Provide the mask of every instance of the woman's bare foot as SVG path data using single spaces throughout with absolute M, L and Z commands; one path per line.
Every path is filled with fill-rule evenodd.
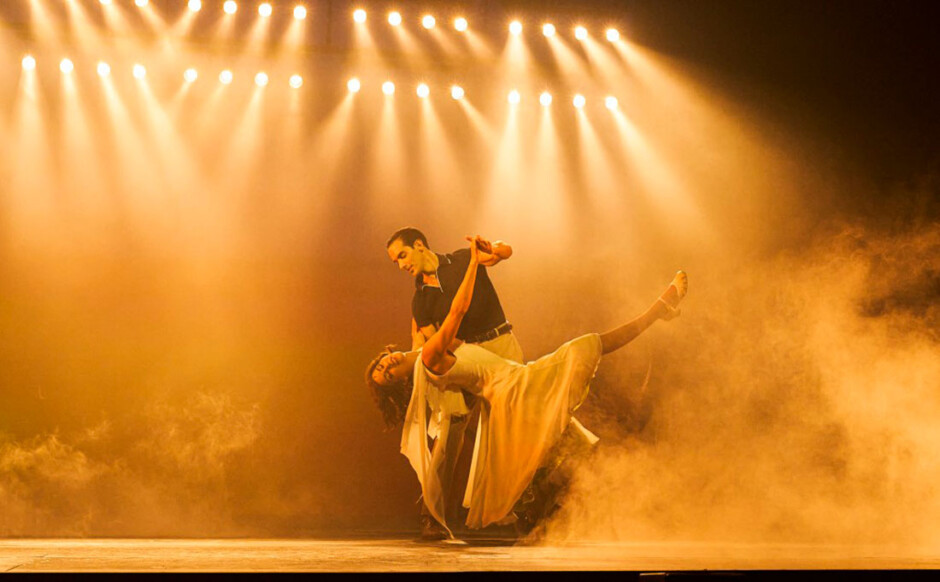
M 658 300 L 666 307 L 666 311 L 662 318 L 668 320 L 676 317 L 681 313 L 677 306 L 687 293 L 688 289 L 688 277 L 686 273 L 680 270 L 676 274 L 666 291 L 662 294 Z

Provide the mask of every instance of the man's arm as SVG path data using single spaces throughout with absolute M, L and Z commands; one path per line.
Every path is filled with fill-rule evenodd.
M 412 322 L 412 328 L 411 332 L 412 338 L 412 350 L 416 350 L 424 345 L 427 340 L 436 330 L 435 326 L 432 324 L 420 328 L 418 327 L 415 319 L 413 317 Z
M 500 262 L 509 259 L 513 252 L 511 246 L 502 241 L 495 241 L 492 243 L 482 239 L 480 241 L 479 264 L 488 267 L 494 266 Z

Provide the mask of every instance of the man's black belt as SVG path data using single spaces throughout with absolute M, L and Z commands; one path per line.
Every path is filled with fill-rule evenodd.
M 505 334 L 510 333 L 512 329 L 512 325 L 505 321 L 504 323 L 492 329 L 465 339 L 465 342 L 475 344 L 480 343 L 494 339 Z

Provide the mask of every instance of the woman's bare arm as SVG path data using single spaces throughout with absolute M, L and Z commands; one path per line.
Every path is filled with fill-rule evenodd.
M 427 367 L 436 373 L 444 373 L 448 370 L 442 370 L 441 365 L 444 361 L 448 349 L 455 339 L 462 320 L 470 306 L 479 262 L 479 250 L 477 244 L 481 237 L 466 237 L 471 241 L 470 252 L 470 261 L 464 278 L 453 299 L 450 310 L 440 328 L 425 342 L 422 352 L 422 360 Z

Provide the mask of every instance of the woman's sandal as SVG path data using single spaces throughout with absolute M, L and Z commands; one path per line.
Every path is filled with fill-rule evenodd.
M 676 274 L 673 280 L 670 284 L 670 287 L 674 287 L 676 291 L 675 305 L 670 304 L 665 298 L 666 292 L 658 299 L 667 309 L 667 313 L 663 319 L 670 320 L 681 315 L 681 309 L 678 308 L 678 304 L 687 293 L 688 289 L 688 277 L 686 273 L 680 270 Z

